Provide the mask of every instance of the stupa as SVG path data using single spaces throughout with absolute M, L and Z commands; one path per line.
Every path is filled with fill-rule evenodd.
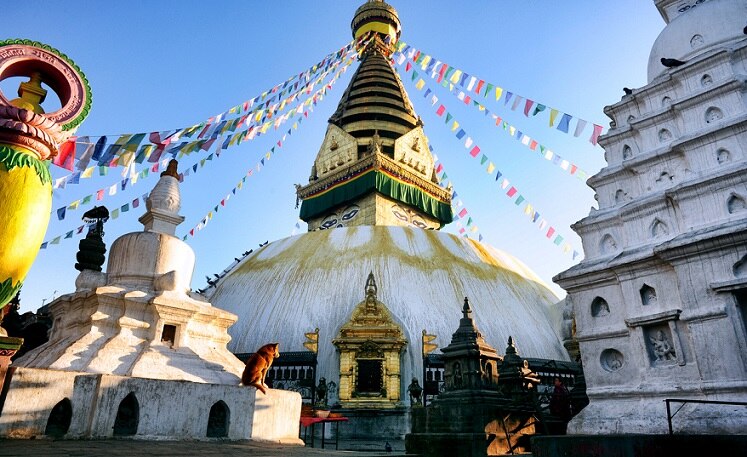
M 57 436 L 68 438 L 103 438 L 115 436 L 132 436 L 141 439 L 197 439 L 215 438 L 267 440 L 300 443 L 298 437 L 301 397 L 295 392 L 269 390 L 265 396 L 254 388 L 239 386 L 244 364 L 227 350 L 228 328 L 238 317 L 215 307 L 189 290 L 196 255 L 188 245 L 174 236 L 175 228 L 184 220 L 179 214 L 181 203 L 176 160 L 172 160 L 145 202 L 147 210 L 140 220 L 145 230 L 122 235 L 113 243 L 105 274 L 86 256 L 78 256 L 81 272 L 77 279 L 75 292 L 58 297 L 49 307 L 54 322 L 48 342 L 13 362 L 9 387 L 0 416 L 0 436 L 12 437 Z
M 519 260 L 487 245 L 438 230 L 452 221 L 451 190 L 439 187 L 423 127 L 389 59 L 402 28 L 396 10 L 384 1 L 369 0 L 357 9 L 351 25 L 354 38 L 369 36 L 360 49 L 360 64 L 331 119 L 306 185 L 298 186 L 297 195 L 301 202 L 300 217 L 309 224 L 309 233 L 275 241 L 251 253 L 227 271 L 206 293 L 212 303 L 239 316 L 239 322 L 229 330 L 232 340 L 228 347 L 235 353 L 252 353 L 261 341 L 278 340 L 286 351 L 302 351 L 308 334 L 316 340 L 308 346 L 316 346 L 317 375 L 328 380 L 327 401 L 352 420 L 339 430 L 344 437 L 388 436 L 400 438 L 409 430 L 405 387 L 414 377 L 423 378 L 422 337 L 424 330 L 437 336 L 435 344 L 445 345 L 453 331 L 452 319 L 464 296 L 470 296 L 476 304 L 476 322 L 491 345 L 505 344 L 510 334 L 521 342 L 524 356 L 568 361 L 568 356 L 556 331 L 554 305 L 559 299 Z
M 569 432 L 580 434 L 663 433 L 668 429 L 665 399 L 747 402 L 747 157 L 747 105 L 745 101 L 747 50 L 745 27 L 747 0 L 654 0 L 654 4 L 667 24 L 652 47 L 648 67 L 648 83 L 604 110 L 612 120 L 609 132 L 600 139 L 608 165 L 588 181 L 598 195 L 599 207 L 572 227 L 582 238 L 586 257 L 580 264 L 558 275 L 554 280 L 568 291 L 567 340 L 579 344 L 591 404 L 569 424 Z M 743 433 L 747 430 L 747 407 L 676 402 L 672 406 L 674 432 L 702 434 Z

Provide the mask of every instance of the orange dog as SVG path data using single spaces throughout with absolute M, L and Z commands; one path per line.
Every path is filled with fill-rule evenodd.
M 242 384 L 246 386 L 254 386 L 265 394 L 268 387 L 264 382 L 266 374 L 272 364 L 274 359 L 279 357 L 279 343 L 272 343 L 263 346 L 255 353 L 250 356 L 246 363 L 245 369 L 243 372 L 241 380 Z

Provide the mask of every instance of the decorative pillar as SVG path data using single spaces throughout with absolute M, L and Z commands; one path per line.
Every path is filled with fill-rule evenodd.
M 58 147 L 71 137 L 73 130 L 85 119 L 91 104 L 91 93 L 86 78 L 77 66 L 61 52 L 40 43 L 24 40 L 0 41 L 0 80 L 16 76 L 29 77 L 29 81 L 21 84 L 18 90 L 19 98 L 10 100 L 0 92 L 0 215 L 3 219 L 0 229 L 0 308 L 4 307 L 20 288 L 37 254 L 48 224 L 52 198 L 52 182 L 47 160 L 57 155 Z M 41 106 L 47 94 L 41 83 L 47 84 L 60 97 L 61 109 L 46 114 Z
M 19 84 L 18 98 L 10 100 L 0 91 L 0 216 L 4 220 L 0 227 L 0 317 L 3 308 L 18 292 L 38 252 L 47 228 L 52 200 L 52 182 L 47 160 L 55 156 L 60 145 L 71 137 L 73 130 L 85 119 L 91 104 L 91 93 L 86 78 L 77 66 L 62 53 L 41 43 L 24 40 L 0 40 L 0 80 L 17 76 L 28 77 L 29 81 Z M 23 340 L 0 335 L 0 387 L 2 387 L 10 360 L 20 347 Z M 61 109 L 45 114 L 41 106 L 47 94 L 41 83 L 47 84 L 60 97 Z

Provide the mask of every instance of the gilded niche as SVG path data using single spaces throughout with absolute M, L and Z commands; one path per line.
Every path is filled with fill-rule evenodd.
M 401 327 L 394 321 L 389 311 L 384 304 L 377 300 L 377 287 L 372 271 L 368 277 L 365 287 L 365 299 L 356 306 L 352 313 L 350 320 L 341 327 L 337 337 L 333 341 L 340 354 L 340 373 L 339 398 L 343 407 L 372 407 L 379 408 L 394 407 L 401 403 L 401 355 L 406 343 Z

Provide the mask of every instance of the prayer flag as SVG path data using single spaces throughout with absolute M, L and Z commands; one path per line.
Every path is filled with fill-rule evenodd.
M 549 122 L 549 126 L 552 127 L 554 126 L 555 120 L 559 112 L 559 111 L 553 108 L 551 108 Z
M 599 137 L 601 133 L 603 128 L 601 125 L 593 124 L 593 132 L 589 140 L 593 145 L 597 145 L 598 137 Z M 575 250 L 573 254 L 576 254 Z
M 548 239 L 552 237 L 552 236 L 555 232 L 555 229 L 552 227 L 550 227 L 547 232 L 546 236 Z
M 535 108 L 532 114 L 532 116 L 535 116 L 540 112 L 544 111 L 546 108 L 546 106 L 538 103 Z
M 485 84 L 485 81 L 483 80 L 479 80 L 476 87 L 475 86 L 474 92 L 478 94 L 481 94 L 483 85 Z
M 64 220 L 66 213 L 67 207 L 65 206 L 62 207 L 57 209 L 57 212 L 58 220 Z
M 518 95 L 516 95 L 513 103 L 511 109 L 515 111 L 518 106 L 523 99 L 523 97 Z
M 466 134 L 466 132 L 462 129 L 460 129 L 458 133 L 456 135 L 457 139 L 462 139 Z
M 495 96 L 497 102 L 500 98 L 502 94 L 503 90 L 501 87 L 496 87 L 495 90 Z
M 529 112 L 534 104 L 534 101 L 530 100 L 531 99 L 526 99 L 524 110 L 524 113 L 527 118 L 529 116 Z
M 91 195 L 87 195 L 89 196 L 84 197 L 80 204 L 84 205 L 90 203 L 90 200 L 91 202 L 93 196 Z
M 72 136 L 59 147 L 57 155 L 53 159 L 52 163 L 62 168 L 72 171 L 75 159 L 76 139 L 78 137 Z
M 92 160 L 98 160 L 103 152 L 106 145 L 107 140 L 106 136 L 101 136 L 95 145 L 94 151 L 91 157 Z
M 504 99 L 504 106 L 506 106 L 509 102 L 511 99 L 513 95 L 513 93 L 509 91 L 506 92 L 506 96 Z
M 59 244 L 61 238 L 60 236 L 56 236 L 50 243 L 51 244 Z
M 96 196 L 96 200 L 99 201 L 103 199 L 104 197 L 104 189 L 101 189 L 97 191 Z
M 445 106 L 443 105 L 439 105 L 441 106 L 437 109 L 436 113 L 438 116 L 442 116 L 443 115 L 445 111 Z
M 561 236 L 559 235 L 555 238 L 554 243 L 556 245 L 560 245 L 562 242 L 564 238 Z
M 465 141 L 465 148 L 469 148 L 473 143 L 473 139 L 472 141 L 471 137 L 467 137 L 467 139 Z
M 517 189 L 515 187 L 511 186 L 511 188 L 507 191 L 507 195 L 508 197 L 512 197 L 517 193 Z
M 564 113 L 557 127 L 557 129 L 565 133 L 568 133 L 569 129 L 569 123 L 572 117 L 569 115 Z
M 587 126 L 587 121 L 582 119 L 577 119 L 577 125 L 574 133 L 574 137 L 579 137 L 585 128 L 586 124 Z
M 470 155 L 474 158 L 478 156 L 480 152 L 480 148 L 478 146 L 474 146 L 470 152 Z
M 490 162 L 487 168 L 487 172 L 488 174 L 492 174 L 492 173 L 495 169 L 495 165 L 491 162 Z
M 92 156 L 95 147 L 88 136 L 83 136 L 85 137 L 80 137 L 77 141 L 77 145 L 81 147 L 82 151 L 80 155 L 76 166 L 78 170 L 82 171 L 87 168 Z M 79 152 L 76 146 L 76 154 Z
M 523 196 L 521 195 L 519 195 L 516 200 L 515 203 L 516 206 L 518 206 L 525 200 Z
M 460 218 L 461 218 L 465 217 L 468 213 L 467 209 L 465 208 L 463 208 L 458 214 Z

